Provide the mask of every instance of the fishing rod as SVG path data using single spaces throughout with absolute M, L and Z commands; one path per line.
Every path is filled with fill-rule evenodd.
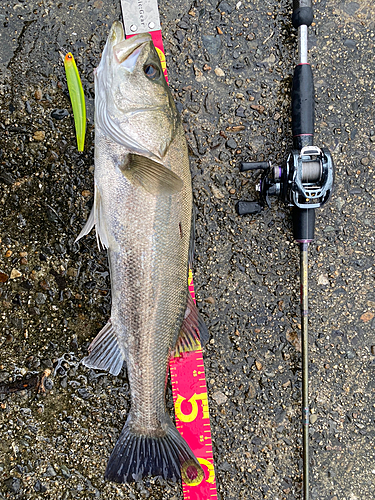
M 302 417 L 303 439 L 303 500 L 309 500 L 309 403 L 308 392 L 309 388 L 308 355 L 308 246 L 314 240 L 315 220 L 315 210 L 327 202 L 332 192 L 334 180 L 334 164 L 328 148 L 314 146 L 314 89 L 312 69 L 308 61 L 308 28 L 313 20 L 312 0 L 293 0 L 293 10 L 292 21 L 294 28 L 298 29 L 298 64 L 295 66 L 291 93 L 293 146 L 284 165 L 271 167 L 270 162 L 243 162 L 241 168 L 242 172 L 260 169 L 264 171 L 257 189 L 261 195 L 259 201 L 241 201 L 237 203 L 236 210 L 239 215 L 256 214 L 270 206 L 270 196 L 276 196 L 292 208 L 293 236 L 300 249 L 300 289 L 302 364 Z

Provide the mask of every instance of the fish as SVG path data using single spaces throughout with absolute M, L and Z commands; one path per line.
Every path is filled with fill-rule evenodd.
M 182 477 L 186 483 L 197 484 L 203 479 L 204 473 L 196 457 L 173 423 L 167 411 L 165 398 L 170 356 L 194 349 L 199 338 L 204 344 L 208 337 L 207 328 L 188 290 L 188 274 L 192 259 L 194 236 L 192 187 L 187 145 L 181 120 L 162 70 L 161 63 L 150 35 L 146 33 L 125 39 L 122 23 L 116 21 L 112 26 L 98 67 L 95 72 L 95 159 L 93 208 L 77 240 L 88 234 L 95 225 L 99 248 L 107 249 L 111 283 L 111 318 L 92 342 L 83 363 L 86 367 L 105 370 L 117 376 L 125 363 L 130 386 L 131 404 L 127 419 L 107 464 L 105 479 L 120 483 L 129 483 L 147 476 L 161 476 L 165 479 L 177 480 Z

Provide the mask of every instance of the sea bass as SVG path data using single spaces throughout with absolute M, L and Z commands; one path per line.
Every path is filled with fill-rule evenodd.
M 200 335 L 206 338 L 207 330 L 188 291 L 189 256 L 192 252 L 192 189 L 186 142 L 181 122 L 163 73 L 160 61 L 150 35 L 146 33 L 125 40 L 122 23 L 114 22 L 95 75 L 95 181 L 93 209 L 86 224 L 77 239 L 87 234 L 95 225 L 98 243 L 107 249 L 110 269 L 112 301 L 110 320 L 93 341 L 83 362 L 87 367 L 107 370 L 116 376 L 126 362 L 131 394 L 131 407 L 127 420 L 108 462 L 105 478 L 117 482 L 130 482 L 149 475 L 178 479 L 182 474 L 185 482 L 201 480 L 203 472 L 195 456 L 172 422 L 166 409 L 165 392 L 169 360 L 172 353 L 190 349 Z

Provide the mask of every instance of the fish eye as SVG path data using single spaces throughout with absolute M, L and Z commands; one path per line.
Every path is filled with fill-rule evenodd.
M 149 64 L 144 66 L 144 72 L 147 77 L 152 80 L 158 79 L 160 75 L 160 71 L 159 68 L 151 64 Z

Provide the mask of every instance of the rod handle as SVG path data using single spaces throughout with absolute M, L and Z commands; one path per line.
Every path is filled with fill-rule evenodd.
M 310 242 L 314 240 L 315 220 L 315 209 L 302 209 L 297 207 L 293 207 L 292 213 L 293 227 L 293 232 L 294 240 L 301 243 Z
M 314 86 L 312 70 L 310 64 L 300 64 L 295 67 L 292 86 L 292 128 L 294 148 L 300 151 L 303 147 L 313 145 L 314 125 Z
M 310 26 L 313 20 L 312 0 L 293 0 L 293 9 L 292 20 L 293 26 L 297 29 L 302 25 Z

